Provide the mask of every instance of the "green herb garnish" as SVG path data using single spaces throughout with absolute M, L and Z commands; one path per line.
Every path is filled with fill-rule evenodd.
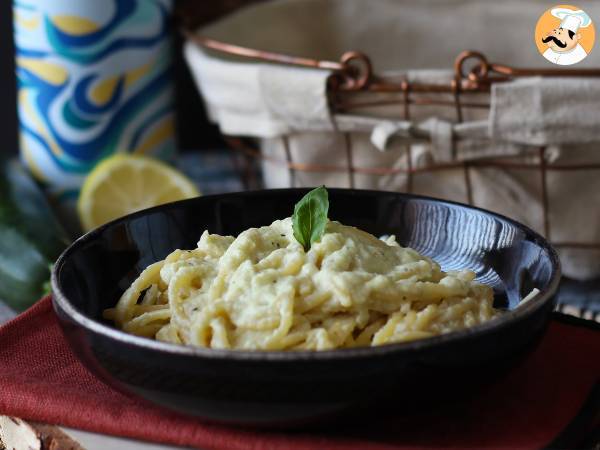
M 292 218 L 293 224 L 293 233 L 296 240 L 303 245 L 305 251 L 308 251 L 314 242 L 318 242 L 324 233 L 328 220 L 328 212 L 329 206 L 328 193 L 324 185 L 307 193 L 295 206 Z

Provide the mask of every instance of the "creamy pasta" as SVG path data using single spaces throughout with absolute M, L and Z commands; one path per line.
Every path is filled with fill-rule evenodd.
M 222 349 L 275 350 L 322 350 L 348 347 L 378 345 L 420 339 L 476 325 L 491 319 L 497 313 L 492 306 L 493 296 L 491 288 L 475 281 L 473 271 L 443 272 L 437 263 L 412 249 L 399 246 L 393 237 L 380 239 L 356 228 L 329 221 L 324 235 L 307 251 L 294 239 L 291 219 L 287 218 L 263 227 L 248 229 L 236 238 L 203 232 L 195 250 L 175 250 L 166 259 L 147 267 L 121 297 L 116 307 L 105 311 L 105 316 L 126 332 L 170 342 Z

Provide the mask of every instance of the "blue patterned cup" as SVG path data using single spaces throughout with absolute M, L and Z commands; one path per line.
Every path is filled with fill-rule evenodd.
M 116 152 L 145 153 L 168 159 L 175 150 L 174 131 L 173 86 L 171 76 L 172 54 L 170 27 L 172 0 L 16 0 L 13 4 L 18 90 L 18 109 L 20 124 L 20 152 L 22 160 L 35 176 L 47 186 L 50 192 L 61 201 L 72 202 L 76 197 L 83 179 L 98 161 Z

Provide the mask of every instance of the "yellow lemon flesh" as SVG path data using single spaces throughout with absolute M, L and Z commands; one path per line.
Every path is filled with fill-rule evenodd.
M 111 220 L 139 210 L 170 202 L 198 196 L 199 193 L 192 181 L 179 171 L 153 158 L 144 156 L 125 154 L 119 154 L 107 158 L 97 165 L 87 177 L 80 192 L 77 208 L 81 224 L 85 231 L 95 228 Z

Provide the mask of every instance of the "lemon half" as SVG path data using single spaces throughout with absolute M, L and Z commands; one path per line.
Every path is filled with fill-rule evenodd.
M 192 181 L 179 171 L 156 159 L 145 156 L 125 154 L 117 154 L 106 159 L 96 166 L 86 178 L 79 195 L 77 207 L 81 225 L 85 231 L 95 228 L 111 220 L 139 210 L 170 202 L 198 196 L 199 193 Z

